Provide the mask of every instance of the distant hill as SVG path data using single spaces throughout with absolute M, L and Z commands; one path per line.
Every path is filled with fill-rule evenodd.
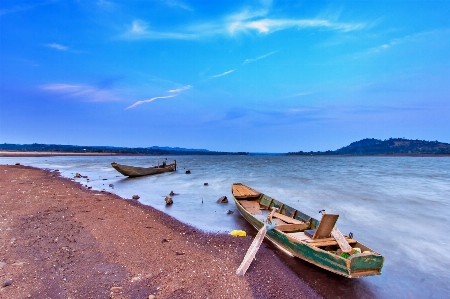
M 61 152 L 84 153 L 105 153 L 128 154 L 157 155 L 246 155 L 249 153 L 243 152 L 223 152 L 211 151 L 200 149 L 188 149 L 176 147 L 177 148 L 152 146 L 154 147 L 140 148 L 117 147 L 107 146 L 87 146 L 67 145 L 45 144 L 40 144 L 36 143 L 30 144 L 9 144 L 5 143 L 0 145 L 0 150 L 36 152 Z
M 443 154 L 450 154 L 450 144 L 436 141 L 412 140 L 401 138 L 390 138 L 386 140 L 371 139 L 367 138 L 359 141 L 354 142 L 349 145 L 334 151 L 316 152 L 305 152 L 301 151 L 288 153 L 288 155 L 393 155 L 422 154 L 432 154 L 436 155 Z

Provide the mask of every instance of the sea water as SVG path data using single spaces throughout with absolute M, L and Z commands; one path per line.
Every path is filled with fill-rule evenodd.
M 315 218 L 320 218 L 319 210 L 325 209 L 328 213 L 339 214 L 337 226 L 343 233 L 353 233 L 355 239 L 383 255 L 385 259 L 382 275 L 355 279 L 348 279 L 328 272 L 298 259 L 289 257 L 271 245 L 266 244 L 305 281 L 326 298 L 448 298 L 450 293 L 449 283 L 450 273 L 449 235 L 450 223 L 450 157 L 353 157 L 279 156 L 261 155 L 252 156 L 170 156 L 168 162 L 176 158 L 178 168 L 176 172 L 137 178 L 126 178 L 111 167 L 110 162 L 145 167 L 158 164 L 158 156 L 28 157 L 0 158 L 1 165 L 19 163 L 46 169 L 59 169 L 63 176 L 71 178 L 77 173 L 89 178 L 75 179 L 84 185 L 115 193 L 127 199 L 139 194 L 141 203 L 152 206 L 182 221 L 205 231 L 227 233 L 234 229 L 243 229 L 254 235 L 255 231 L 238 213 L 231 196 L 231 183 L 240 182 L 298 209 Z M 164 198 L 174 191 L 173 205 L 166 206 Z M 215 202 L 222 196 L 227 196 L 230 202 L 222 204 Z

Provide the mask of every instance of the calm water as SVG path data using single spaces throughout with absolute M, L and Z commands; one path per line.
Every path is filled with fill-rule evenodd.
M 141 203 L 150 205 L 200 229 L 215 232 L 228 232 L 234 229 L 243 229 L 254 235 L 255 231 L 244 222 L 231 200 L 231 184 L 237 182 L 246 184 L 296 208 L 316 218 L 320 218 L 318 211 L 322 209 L 340 215 L 337 225 L 343 233 L 353 232 L 355 238 L 385 256 L 383 275 L 350 280 L 327 272 L 298 259 L 288 257 L 272 248 L 300 277 L 327 298 L 450 298 L 450 256 L 449 236 L 450 222 L 450 158 L 380 157 L 296 157 L 274 156 L 181 156 L 168 159 L 177 159 L 178 172 L 154 176 L 129 179 L 122 176 L 109 165 L 113 161 L 123 164 L 143 166 L 157 163 L 157 157 L 46 157 L 0 158 L 1 165 L 17 163 L 48 169 L 59 169 L 64 176 L 73 177 L 76 172 L 89 176 L 89 183 L 84 178 L 77 181 L 100 190 L 105 189 L 126 198 L 138 193 Z M 172 190 L 180 195 L 173 196 L 174 204 L 166 208 L 164 198 Z M 216 200 L 225 194 L 230 200 L 230 204 L 217 204 Z M 227 215 L 226 210 L 233 210 L 235 214 Z M 192 171 L 190 175 L 184 173 L 188 169 Z

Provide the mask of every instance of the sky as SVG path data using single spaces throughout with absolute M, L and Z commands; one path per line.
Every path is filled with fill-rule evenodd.
M 114 0 L 1 0 L 0 5 L 0 143 L 41 143 L 137 147 L 166 146 L 224 151 L 279 152 L 334 150 L 364 138 L 387 139 L 391 137 L 450 142 L 450 1 L 264 1 Z

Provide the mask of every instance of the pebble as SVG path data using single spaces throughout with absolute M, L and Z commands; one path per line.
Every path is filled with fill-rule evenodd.
M 12 281 L 10 280 L 6 281 L 2 284 L 2 287 L 6 287 L 12 284 Z
M 156 296 L 154 295 L 150 295 L 149 294 L 148 299 L 156 299 Z
M 17 262 L 12 264 L 14 266 L 22 266 L 26 263 L 24 262 Z
M 111 287 L 110 291 L 112 292 L 119 293 L 122 289 L 122 287 Z
M 7 264 L 4 262 L 0 262 L 0 269 L 4 269 L 2 268 Z

